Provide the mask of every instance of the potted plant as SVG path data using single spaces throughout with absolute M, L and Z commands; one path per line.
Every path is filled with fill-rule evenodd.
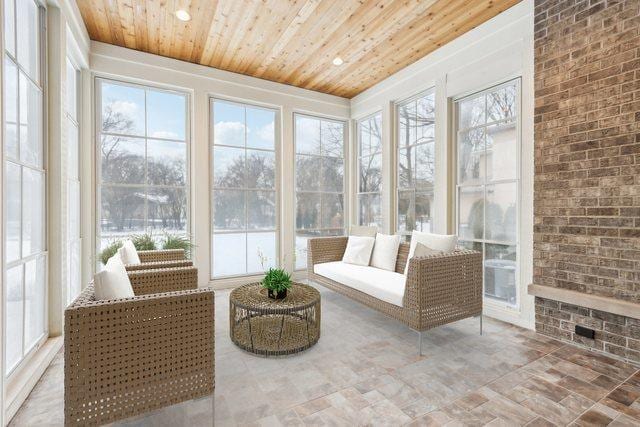
M 284 299 L 287 295 L 287 291 L 292 285 L 291 275 L 281 268 L 275 268 L 271 267 L 265 272 L 265 276 L 261 282 L 263 287 L 267 289 L 269 298 L 276 299 Z M 263 269 L 268 261 L 268 257 L 264 255 L 264 254 L 260 248 L 258 248 L 258 257 Z

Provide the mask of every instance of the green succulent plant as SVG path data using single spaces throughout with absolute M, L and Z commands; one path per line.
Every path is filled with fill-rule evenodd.
M 100 253 L 99 257 L 103 265 L 106 265 L 107 261 L 114 255 L 115 255 L 117 251 L 124 243 L 120 240 L 114 240 L 107 245 Z
M 183 249 L 185 253 L 185 258 L 190 258 L 192 250 L 194 246 L 192 242 L 189 237 L 180 235 L 173 235 L 166 233 L 163 241 L 162 242 L 162 249 Z
M 148 233 L 142 233 L 144 234 L 133 235 L 130 237 L 137 251 L 148 250 L 157 250 L 156 243 L 152 235 Z
M 266 273 L 262 281 L 262 286 L 267 289 L 277 293 L 279 293 L 289 289 L 292 285 L 291 275 L 281 268 L 270 268 Z

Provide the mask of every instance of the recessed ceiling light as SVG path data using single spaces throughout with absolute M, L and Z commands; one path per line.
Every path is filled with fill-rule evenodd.
M 191 16 L 186 10 L 180 9 L 175 12 L 175 16 L 180 20 L 186 22 L 191 20 Z
M 335 66 L 339 66 L 343 64 L 344 63 L 343 59 L 338 56 L 339 57 L 335 57 L 332 62 Z

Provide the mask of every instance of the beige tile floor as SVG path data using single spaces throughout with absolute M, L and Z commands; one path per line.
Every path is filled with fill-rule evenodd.
M 318 344 L 305 352 L 283 358 L 267 359 L 246 353 L 233 346 L 228 335 L 228 291 L 217 292 L 216 301 L 216 390 L 213 396 L 172 406 L 115 424 L 119 426 L 233 426 L 237 425 L 266 426 L 334 426 L 383 425 L 512 426 L 518 425 L 537 426 L 564 425 L 587 426 L 640 426 L 640 372 L 637 367 L 549 339 L 529 331 L 485 318 L 485 335 L 478 336 L 478 319 L 468 319 L 430 331 L 425 336 L 423 357 L 417 355 L 417 334 L 401 324 L 322 287 L 322 335 Z M 12 421 L 11 426 L 63 425 L 63 360 L 58 356 Z

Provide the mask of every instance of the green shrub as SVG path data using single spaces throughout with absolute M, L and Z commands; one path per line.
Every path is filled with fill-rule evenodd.
M 123 242 L 119 240 L 115 240 L 111 242 L 110 242 L 108 246 L 106 247 L 101 251 L 99 256 L 101 261 L 103 265 L 106 265 L 107 261 L 112 257 L 123 244 Z
M 134 235 L 130 237 L 137 251 L 150 250 L 155 250 L 157 249 L 155 241 L 152 235 L 148 233 L 144 233 L 142 234 Z
M 281 268 L 270 268 L 266 273 L 265 277 L 262 281 L 262 286 L 267 289 L 279 293 L 290 288 L 292 286 L 291 275 Z
M 192 249 L 194 246 L 189 237 L 180 235 L 173 235 L 166 233 L 164 238 L 162 242 L 162 249 L 184 249 L 186 259 L 191 257 Z

